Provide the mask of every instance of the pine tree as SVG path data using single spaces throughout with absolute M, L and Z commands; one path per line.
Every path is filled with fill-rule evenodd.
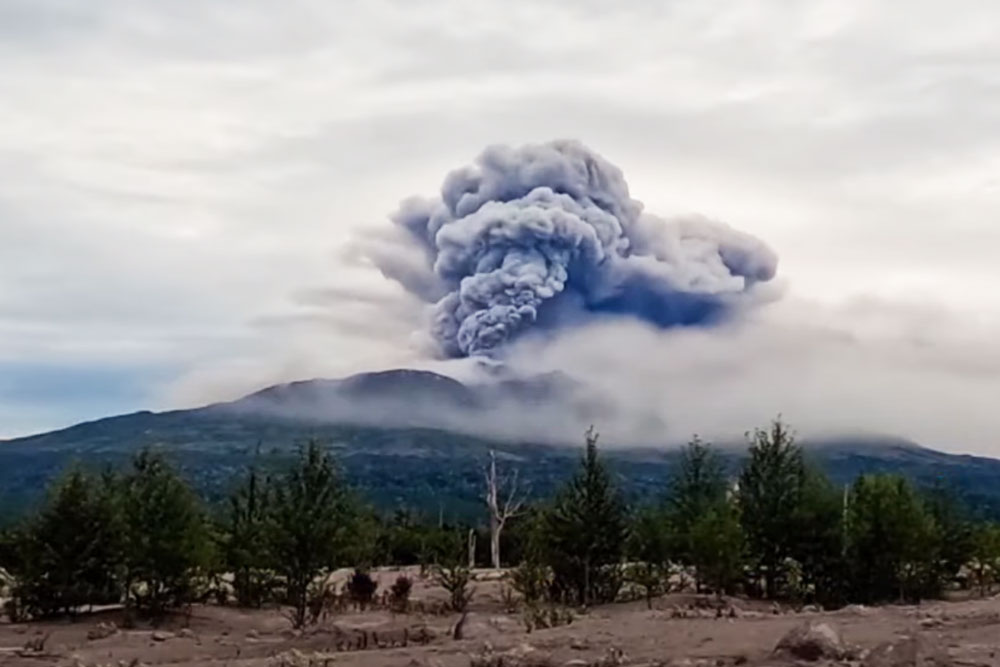
M 211 547 L 203 514 L 196 496 L 161 456 L 144 450 L 134 459 L 131 471 L 122 479 L 121 508 L 124 521 L 126 585 L 127 602 L 136 604 L 139 609 L 155 616 L 164 613 L 168 608 L 186 603 L 192 599 L 194 578 L 209 560 Z
M 661 509 L 654 507 L 645 507 L 636 512 L 630 523 L 627 544 L 627 554 L 631 563 L 627 575 L 630 581 L 644 590 L 647 608 L 652 608 L 652 598 L 663 592 L 669 572 L 670 543 L 666 517 Z
M 586 449 L 579 470 L 558 495 L 546 515 L 545 527 L 547 546 L 546 560 L 553 573 L 556 592 L 582 605 L 615 600 L 621 584 L 621 566 L 627 526 L 627 512 L 623 501 L 598 453 L 596 432 L 591 427 L 586 434 Z
M 718 594 L 731 593 L 743 575 L 743 533 L 734 508 L 727 502 L 723 500 L 703 510 L 696 519 L 690 529 L 690 556 L 697 573 L 698 581 Z
M 348 513 L 348 493 L 332 460 L 315 441 L 310 441 L 305 449 L 301 450 L 297 464 L 275 482 L 268 531 L 270 549 L 275 569 L 283 581 L 288 601 L 293 606 L 292 621 L 295 627 L 303 627 L 306 623 L 310 589 L 318 575 L 325 570 L 333 569 L 345 543 L 350 525 Z
M 674 545 L 673 550 L 680 561 L 686 564 L 692 564 L 692 528 L 705 513 L 716 508 L 726 497 L 727 487 L 724 468 L 716 452 L 696 435 L 683 450 L 676 471 L 672 476 L 667 499 L 668 516 Z
M 14 593 L 22 610 L 31 616 L 49 616 L 55 614 L 75 614 L 83 605 L 118 601 L 120 594 L 117 573 L 121 557 L 120 528 L 114 506 L 99 480 L 74 467 L 49 490 L 49 500 L 21 534 L 19 560 L 14 572 L 18 580 Z
M 928 596 L 938 596 L 940 591 L 931 589 L 935 586 L 939 587 L 954 579 L 962 567 L 969 562 L 973 546 L 973 526 L 967 517 L 966 512 L 952 490 L 945 487 L 939 482 L 922 494 L 922 503 L 936 525 L 938 534 L 937 557 L 931 566 L 933 571 L 930 578 L 931 588 L 923 592 Z
M 976 583 L 982 596 L 986 596 L 992 592 L 992 587 L 997 581 L 1000 574 L 1000 525 L 993 523 L 983 523 L 974 527 L 971 539 L 970 560 Z
M 768 430 L 756 429 L 750 440 L 749 458 L 744 466 L 739 481 L 739 499 L 741 520 L 747 544 L 748 553 L 764 583 L 764 595 L 773 598 L 779 596 L 786 574 L 786 560 L 793 555 L 795 540 L 795 518 L 805 473 L 805 467 L 801 451 L 787 427 L 779 418 L 773 422 Z
M 801 573 L 801 589 L 799 593 L 807 599 L 826 605 L 835 605 L 843 602 L 846 591 L 847 567 L 845 551 L 843 514 L 844 510 L 843 493 L 835 487 L 823 473 L 816 469 L 807 466 L 805 473 L 793 522 L 794 541 L 790 555 L 798 563 Z
M 917 601 L 929 592 L 934 594 L 940 589 L 935 566 L 939 556 L 940 533 L 936 523 L 911 485 L 901 477 L 893 475 L 861 476 L 853 486 L 850 494 L 847 527 L 848 552 L 853 598 L 863 602 L 882 602 L 892 600 Z
M 230 496 L 225 525 L 225 535 L 224 554 L 226 563 L 234 578 L 233 585 L 237 603 L 249 607 L 259 607 L 267 597 L 271 584 L 267 531 L 269 488 L 258 472 L 256 467 L 252 465 L 243 484 Z

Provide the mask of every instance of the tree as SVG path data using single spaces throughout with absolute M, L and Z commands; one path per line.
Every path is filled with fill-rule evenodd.
M 585 453 L 577 472 L 564 488 L 560 491 L 545 516 L 546 561 L 553 573 L 553 584 L 557 593 L 582 605 L 614 601 L 621 584 L 621 565 L 627 525 L 626 507 L 606 467 L 599 457 L 597 447 L 598 435 L 592 428 L 587 431 Z
M 842 602 L 846 593 L 847 566 L 845 558 L 844 525 L 844 493 L 837 489 L 821 471 L 807 466 L 800 489 L 798 504 L 795 510 L 793 520 L 794 541 L 789 555 L 799 564 L 801 575 L 800 590 L 796 592 L 805 599 L 825 605 L 835 605 Z
M 445 546 L 443 550 L 438 553 L 433 569 L 435 581 L 449 593 L 449 605 L 454 612 L 464 613 L 472 598 L 474 591 L 470 586 L 472 575 L 463 547 L 463 540 L 460 533 L 455 533 Z
M 937 525 L 910 484 L 901 477 L 893 475 L 861 476 L 854 484 L 850 492 L 847 519 L 847 541 L 853 599 L 863 602 L 879 602 L 893 600 L 916 601 L 939 589 L 935 564 L 939 556 L 939 533 Z
M 644 591 L 647 607 L 651 609 L 653 597 L 663 592 L 664 587 L 669 570 L 670 545 L 666 519 L 662 511 L 654 507 L 646 507 L 639 510 L 631 519 L 627 544 L 627 553 L 631 563 L 627 575 L 631 582 L 641 587 Z
M 973 528 L 966 516 L 966 509 L 956 497 L 953 491 L 937 483 L 921 495 L 922 503 L 936 525 L 938 535 L 937 558 L 932 564 L 931 580 L 942 586 L 956 577 L 962 567 L 969 562 L 972 550 Z M 930 595 L 937 595 L 937 591 L 925 591 Z
M 492 567 L 498 570 L 501 566 L 501 535 L 508 521 L 519 513 L 524 503 L 524 497 L 519 483 L 518 474 L 516 468 L 509 476 L 503 477 L 498 476 L 495 450 L 490 449 L 490 461 L 485 473 L 486 489 L 485 497 L 490 519 L 490 550 Z
M 135 603 L 138 608 L 154 616 L 160 615 L 171 606 L 178 606 L 189 601 L 193 593 L 194 574 L 208 562 L 210 545 L 205 522 L 197 498 L 161 456 L 144 449 L 133 461 L 132 469 L 121 481 L 121 509 L 124 522 L 126 586 L 127 604 Z
M 795 539 L 795 517 L 799 502 L 805 471 L 801 449 L 796 444 L 786 425 L 779 419 L 774 420 L 768 430 L 756 429 L 750 438 L 749 459 L 745 464 L 739 479 L 739 499 L 741 520 L 747 543 L 748 553 L 764 583 L 764 595 L 769 598 L 778 597 L 786 572 L 786 560 L 792 555 Z
M 668 516 L 675 545 L 674 550 L 679 560 L 686 564 L 692 564 L 692 528 L 705 513 L 713 509 L 726 498 L 727 486 L 723 464 L 714 450 L 695 435 L 691 442 L 682 450 L 677 470 L 672 476 L 667 498 Z
M 225 522 L 225 534 L 224 555 L 227 566 L 233 574 L 233 587 L 238 605 L 258 608 L 267 597 L 271 584 L 267 536 L 269 491 L 266 480 L 262 480 L 255 466 L 251 466 L 243 483 L 230 497 Z
M 553 591 L 551 573 L 547 558 L 550 552 L 547 530 L 547 509 L 535 507 L 528 510 L 518 523 L 518 527 L 521 534 L 521 559 L 519 565 L 510 572 L 510 580 L 512 589 L 520 594 L 523 602 L 530 607 L 549 597 Z
M 102 485 L 102 478 L 95 478 L 74 467 L 50 489 L 48 500 L 38 515 L 33 518 L 21 534 L 19 556 L 12 570 L 18 580 L 13 591 L 21 611 L 31 616 L 49 616 L 57 613 L 72 615 L 83 605 L 116 601 L 120 598 L 118 571 L 121 560 L 121 532 L 117 514 L 109 488 Z
M 972 537 L 971 558 L 973 572 L 982 597 L 990 593 L 1000 574 L 1000 526 L 994 523 L 983 523 L 975 527 Z
M 332 460 L 315 441 L 310 441 L 305 449 L 300 450 L 299 459 L 274 485 L 268 528 L 269 544 L 275 570 L 283 580 L 288 601 L 293 606 L 292 621 L 296 628 L 304 626 L 307 618 L 310 587 L 321 572 L 334 567 L 350 526 L 348 511 L 349 503 L 348 493 Z
M 690 529 L 691 550 L 690 555 L 696 570 L 699 583 L 703 583 L 718 594 L 732 592 L 743 575 L 743 533 L 734 509 L 727 501 L 720 501 L 700 513 Z

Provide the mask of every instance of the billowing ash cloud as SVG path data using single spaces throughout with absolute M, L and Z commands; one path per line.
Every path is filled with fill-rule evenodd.
M 621 170 L 575 141 L 556 141 L 541 145 L 488 147 L 472 165 L 453 171 L 446 177 L 439 199 L 407 199 L 392 219 L 397 228 L 368 247 L 369 256 L 384 274 L 433 305 L 432 334 L 444 354 L 455 357 L 493 354 L 508 340 L 529 329 L 558 327 L 605 313 L 632 316 L 662 327 L 704 323 L 718 319 L 755 283 L 773 278 L 778 258 L 762 241 L 717 222 L 701 219 L 664 220 L 644 213 L 642 203 L 631 198 Z

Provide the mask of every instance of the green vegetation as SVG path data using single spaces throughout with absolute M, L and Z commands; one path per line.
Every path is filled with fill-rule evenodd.
M 586 435 L 585 453 L 577 472 L 544 512 L 541 524 L 544 531 L 542 549 L 553 572 L 553 586 L 557 595 L 564 601 L 584 605 L 615 600 L 622 582 L 620 569 L 627 532 L 627 510 L 606 466 L 599 457 L 597 446 L 598 434 L 591 428 Z
M 160 456 L 142 451 L 133 462 L 132 469 L 118 481 L 117 499 L 120 506 L 124 543 L 123 575 L 126 605 L 152 615 L 160 615 L 169 608 L 179 606 L 193 598 L 195 578 L 209 565 L 212 545 L 209 539 L 206 520 L 196 496 Z
M 293 606 L 292 620 L 295 627 L 302 627 L 306 621 L 311 589 L 316 579 L 322 572 L 334 569 L 338 558 L 348 544 L 352 525 L 348 493 L 331 459 L 314 440 L 300 453 L 298 462 L 272 485 L 272 505 L 268 512 L 268 529 L 267 542 L 271 558 L 270 563 L 282 581 L 287 602 Z
M 738 503 L 750 566 L 763 586 L 763 596 L 772 598 L 777 597 L 788 576 L 787 560 L 792 556 L 797 537 L 795 521 L 805 477 L 805 466 L 801 449 L 795 445 L 793 437 L 781 421 L 776 419 L 769 429 L 756 429 L 750 439 L 749 458 L 739 477 Z
M 669 540 L 670 534 L 665 528 L 665 515 L 659 507 L 647 506 L 638 509 L 633 516 L 629 529 L 626 550 L 630 563 L 626 572 L 626 579 L 643 590 L 648 609 L 652 607 L 652 599 L 664 591 L 666 582 L 669 575 L 671 549 Z
M 77 460 L 99 468 L 124 468 L 141 449 L 165 452 L 178 472 L 211 507 L 226 503 L 235 479 L 243 477 L 252 459 L 262 477 L 278 473 L 295 458 L 297 446 L 313 438 L 324 444 L 342 469 L 345 482 L 381 512 L 390 514 L 400 509 L 435 520 L 442 514 L 445 522 L 481 523 L 483 510 L 483 471 L 492 449 L 501 462 L 516 461 L 521 483 L 534 501 L 550 499 L 569 477 L 579 454 L 578 448 L 527 442 L 505 442 L 438 429 L 304 422 L 263 414 L 241 413 L 216 408 L 158 413 L 145 412 L 104 419 L 55 432 L 0 443 L 0 525 L 11 525 L 22 515 L 36 511 L 45 499 L 44 490 Z M 1000 460 L 955 455 L 924 449 L 905 440 L 873 437 L 810 440 L 806 445 L 812 463 L 820 467 L 839 490 L 862 474 L 899 473 L 921 488 L 939 484 L 958 494 L 958 499 L 977 517 L 1000 520 Z M 681 451 L 675 448 L 636 448 L 607 443 L 601 454 L 628 502 L 635 505 L 664 494 L 666 482 L 678 469 Z M 745 449 L 736 441 L 714 448 L 727 477 L 737 474 L 745 459 Z M 521 557 L 504 546 L 504 564 L 517 563 Z
M 234 491 L 229 500 L 221 531 L 224 536 L 222 546 L 224 561 L 228 569 L 233 575 L 233 588 L 237 602 L 243 607 L 260 607 L 270 595 L 274 586 L 274 576 L 270 568 L 267 535 L 270 488 L 266 480 L 262 480 L 256 466 L 251 466 L 244 482 Z
M 848 562 L 851 567 L 852 598 L 867 602 L 874 602 L 895 599 L 914 601 L 937 594 L 943 583 L 935 566 L 943 546 L 940 527 L 928 511 L 924 502 L 905 479 L 891 475 L 860 477 L 851 490 L 847 521 Z
M 700 592 L 731 593 L 830 606 L 854 602 L 918 601 L 960 584 L 963 570 L 980 593 L 989 594 L 1000 576 L 1000 527 L 973 519 L 955 498 L 936 487 L 924 491 L 903 477 L 884 473 L 861 475 L 849 486 L 839 487 L 808 460 L 785 423 L 778 420 L 748 436 L 748 458 L 733 472 L 716 449 L 696 438 L 677 455 L 677 466 L 658 481 L 661 493 L 635 499 L 622 492 L 623 473 L 611 466 L 598 447 L 598 434 L 591 428 L 573 474 L 547 498 L 526 507 L 503 533 L 503 553 L 512 559 L 507 597 L 523 606 L 532 628 L 572 617 L 565 608 L 612 602 L 631 590 L 647 599 L 692 583 Z M 492 560 L 487 506 L 481 501 L 478 523 L 458 523 L 410 509 L 384 514 L 362 503 L 363 492 L 346 481 L 331 451 L 312 440 L 294 456 L 254 456 L 223 504 L 207 504 L 163 456 L 143 449 L 122 469 L 93 474 L 73 465 L 49 489 L 42 507 L 8 529 L 0 540 L 0 565 L 13 577 L 7 611 L 12 620 L 74 615 L 94 604 L 123 603 L 133 617 L 156 618 L 204 599 L 250 607 L 284 603 L 294 625 L 301 626 L 327 612 L 336 599 L 348 599 L 361 609 L 379 603 L 398 613 L 407 612 L 412 581 L 402 576 L 381 596 L 368 570 L 375 565 L 419 565 L 448 592 L 451 610 L 464 611 L 474 593 L 467 536 L 477 534 L 475 560 L 484 566 Z M 356 568 L 343 592 L 329 591 L 326 577 L 337 567 Z
M 13 548 L 7 559 L 6 567 L 15 578 L 13 596 L 16 609 L 11 616 L 47 616 L 57 614 L 72 615 L 84 605 L 120 599 L 123 591 L 117 576 L 124 564 L 124 532 L 113 489 L 115 480 L 109 476 L 95 477 L 75 468 L 54 484 L 46 504 L 34 519 L 12 535 Z

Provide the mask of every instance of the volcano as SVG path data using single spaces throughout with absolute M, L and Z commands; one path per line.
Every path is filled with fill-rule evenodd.
M 337 379 L 316 379 L 266 387 L 238 400 L 186 410 L 135 413 L 110 417 L 55 431 L 0 442 L 0 504 L 12 515 L 40 501 L 46 484 L 73 462 L 93 467 L 124 465 L 142 447 L 162 451 L 209 502 L 221 501 L 250 463 L 281 465 L 308 439 L 318 440 L 334 452 L 348 479 L 367 499 L 383 509 L 405 508 L 464 518 L 481 516 L 481 471 L 491 449 L 517 469 L 537 497 L 549 495 L 571 474 L 581 452 L 578 442 L 488 436 L 498 413 L 505 420 L 545 405 L 567 410 L 566 421 L 581 423 L 580 435 L 591 417 L 577 383 L 563 374 L 497 379 L 482 384 L 466 383 L 429 371 L 398 369 Z M 1000 516 L 1000 461 L 991 458 L 943 453 L 900 438 L 849 435 L 803 442 L 807 455 L 839 484 L 848 484 L 861 473 L 890 472 L 906 475 L 921 486 L 946 486 L 980 515 Z M 624 446 L 602 439 L 603 453 L 629 499 L 650 501 L 662 497 L 677 457 L 677 443 L 663 442 Z M 746 450 L 741 443 L 718 445 L 728 467 L 735 473 Z

